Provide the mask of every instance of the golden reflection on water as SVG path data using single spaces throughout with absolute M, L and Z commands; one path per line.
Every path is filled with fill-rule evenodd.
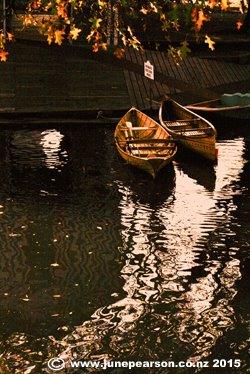
M 50 130 L 43 131 L 41 134 L 41 138 L 40 143 L 42 145 L 45 156 L 45 164 L 48 169 L 53 169 L 57 168 L 65 163 L 67 159 L 67 153 L 62 151 L 61 143 L 64 137 L 60 132 L 54 129 Z
M 237 292 L 235 284 L 241 275 L 238 260 L 227 255 L 228 249 L 225 242 L 226 235 L 235 233 L 220 230 L 222 220 L 230 223 L 235 206 L 232 197 L 238 193 L 237 186 L 244 163 L 244 139 L 239 139 L 222 143 L 219 148 L 220 156 L 219 162 L 215 169 L 216 181 L 214 190 L 207 190 L 199 181 L 189 178 L 183 170 L 180 163 L 175 163 L 176 184 L 158 209 L 153 209 L 149 203 L 142 203 L 131 187 L 118 180 L 117 184 L 121 197 L 119 206 L 122 226 L 121 234 L 123 245 L 120 249 L 126 258 L 120 274 L 124 281 L 123 290 L 127 296 L 114 303 L 99 309 L 92 315 L 92 319 L 75 329 L 75 333 L 82 342 L 80 352 L 81 358 L 84 353 L 89 357 L 102 358 L 104 353 L 96 354 L 96 347 L 101 350 L 103 346 L 102 340 L 108 333 L 115 360 L 121 352 L 133 352 L 139 324 L 146 315 L 150 315 L 157 306 L 175 302 L 175 308 L 172 314 L 153 314 L 167 325 L 174 319 L 174 328 L 170 327 L 172 337 L 192 348 L 186 359 L 197 361 L 209 356 L 217 340 L 234 322 L 234 311 L 231 306 L 231 302 Z M 209 234 L 212 230 L 217 236 L 217 242 L 208 246 Z M 63 353 L 63 357 L 68 358 L 77 345 L 75 340 L 70 350 Z M 205 256 L 206 260 L 201 266 L 200 255 Z M 203 268 L 195 273 L 197 267 Z M 156 331 L 160 327 L 152 326 Z M 110 351 L 106 356 L 112 357 Z

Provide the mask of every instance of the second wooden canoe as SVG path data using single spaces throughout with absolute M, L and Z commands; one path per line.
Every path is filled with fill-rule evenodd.
M 221 98 L 197 103 L 188 105 L 185 107 L 199 113 L 202 115 L 212 115 L 219 116 L 224 118 L 233 120 L 237 119 L 244 120 L 250 120 L 250 94 L 234 93 L 236 94 L 222 94 Z
M 177 149 L 176 145 L 166 129 L 163 129 L 158 123 L 148 116 L 135 108 L 131 108 L 120 120 L 115 131 L 115 140 L 118 151 L 122 158 L 130 164 L 147 172 L 154 178 L 160 170 L 172 161 L 176 153 Z
M 210 122 L 200 116 L 189 110 L 170 98 L 167 98 L 162 101 L 159 111 L 159 119 L 161 124 L 175 140 L 180 142 L 184 146 L 210 160 L 216 162 L 217 158 L 217 149 L 215 148 L 216 136 L 216 130 Z

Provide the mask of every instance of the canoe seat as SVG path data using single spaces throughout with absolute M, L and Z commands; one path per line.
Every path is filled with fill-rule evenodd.
M 151 143 L 161 143 L 163 144 L 172 143 L 174 142 L 173 139 L 152 139 L 148 138 L 144 139 L 142 138 L 140 139 L 135 139 L 127 140 L 127 143 L 130 144 L 141 144 L 146 143 L 144 144 Z
M 204 132 L 198 131 L 187 131 L 183 132 L 180 132 L 180 136 L 181 134 L 189 136 L 190 134 L 191 138 L 193 136 L 200 135 L 204 135 Z
M 155 126 L 151 127 L 145 126 L 133 126 L 131 122 L 127 121 L 125 122 L 126 126 L 119 128 L 123 131 L 129 131 L 127 130 L 135 131 L 133 130 L 137 131 L 148 130 L 154 130 L 158 128 Z
M 210 127 L 203 127 L 201 128 L 192 128 L 180 129 L 176 129 L 177 132 L 183 132 L 181 133 L 186 132 L 184 133 L 188 132 L 191 132 L 196 133 L 194 132 L 203 133 L 209 131 L 207 130 L 212 131 L 212 128 Z
M 184 120 L 168 121 L 164 121 L 164 123 L 167 127 L 171 128 L 178 127 L 183 127 L 191 125 L 192 127 L 195 123 L 199 124 L 197 123 L 201 120 L 199 118 L 197 119 Z
M 171 144 L 173 145 L 157 145 L 159 146 L 155 145 L 141 145 L 137 146 L 136 144 L 133 145 L 137 148 L 134 149 L 143 150 L 156 150 L 163 149 L 161 150 L 175 148 L 175 145 Z

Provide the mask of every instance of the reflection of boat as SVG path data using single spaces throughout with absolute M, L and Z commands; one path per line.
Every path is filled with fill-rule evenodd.
M 188 177 L 196 181 L 198 185 L 203 186 L 208 192 L 213 192 L 215 188 L 216 179 L 216 175 L 215 170 L 213 165 L 208 164 L 204 168 L 204 161 L 196 158 L 192 155 L 188 155 L 189 157 L 185 154 L 185 158 L 183 157 L 184 155 L 180 154 L 177 160 L 177 165 L 178 169 L 182 170 Z
M 229 118 L 246 119 L 250 119 L 250 94 L 244 94 L 236 93 L 231 95 L 227 94 L 222 95 L 221 98 L 213 100 L 200 102 L 195 104 L 187 105 L 186 108 L 196 111 L 203 114 L 218 115 Z
M 160 126 L 157 122 L 135 108 L 131 108 L 121 119 L 118 124 L 115 131 L 115 138 L 118 151 L 123 159 L 135 166 L 146 171 L 155 177 L 158 171 L 171 162 L 176 153 L 177 148 L 167 131 Z
M 152 209 L 159 209 L 171 196 L 174 197 L 174 192 L 175 188 L 176 180 L 175 170 L 172 163 L 168 167 L 163 169 L 157 176 L 157 184 L 152 178 L 148 178 L 148 174 L 141 172 L 139 183 L 138 180 L 138 174 L 134 172 L 138 170 L 131 167 L 125 170 L 121 168 L 119 169 L 119 173 L 116 177 L 117 182 L 119 186 L 119 191 L 123 193 L 125 190 L 130 192 L 133 203 L 139 204 L 146 205 Z
M 159 117 L 161 125 L 166 129 L 173 138 L 179 140 L 181 144 L 204 157 L 213 161 L 216 161 L 217 157 L 217 151 L 215 148 L 215 143 L 216 131 L 212 124 L 205 119 L 187 109 L 173 100 L 167 98 L 162 101 L 159 112 Z

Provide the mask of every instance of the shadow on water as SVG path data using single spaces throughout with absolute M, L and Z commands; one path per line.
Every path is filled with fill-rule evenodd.
M 177 159 L 154 180 L 148 175 L 124 163 L 117 154 L 112 139 L 112 129 L 59 129 L 10 131 L 0 135 L 4 151 L 0 158 L 1 168 L 0 208 L 1 220 L 0 242 L 2 249 L 0 264 L 1 270 L 1 333 L 5 353 L 4 358 L 8 356 L 11 368 L 18 361 L 16 372 L 22 373 L 30 365 L 34 365 L 39 373 L 49 357 L 60 355 L 68 362 L 73 357 L 89 359 L 138 360 L 211 360 L 223 350 L 222 345 L 230 347 L 232 358 L 240 357 L 243 367 L 246 361 L 245 349 L 246 337 L 242 330 L 248 318 L 247 306 L 243 296 L 246 288 L 246 265 L 242 266 L 250 236 L 248 220 L 249 184 L 248 172 L 249 144 L 245 138 L 237 136 L 219 140 L 219 163 L 214 168 L 185 156 Z M 151 373 L 162 372 L 167 369 L 151 369 Z
M 199 158 L 193 153 L 184 151 L 179 153 L 176 159 L 177 167 L 185 173 L 190 178 L 196 181 L 200 185 L 204 187 L 208 192 L 213 192 L 215 188 L 216 177 L 215 168 L 213 164 L 205 159 Z

